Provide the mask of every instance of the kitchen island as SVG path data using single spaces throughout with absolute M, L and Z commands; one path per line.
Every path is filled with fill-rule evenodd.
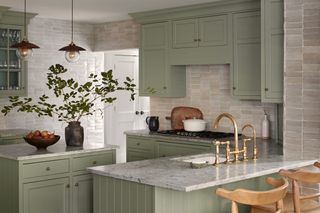
M 289 169 L 311 165 L 315 162 L 315 159 L 288 159 L 281 155 L 277 154 L 277 144 L 259 144 L 260 158 L 255 161 L 251 160 L 234 164 L 222 164 L 218 166 L 209 166 L 199 169 L 192 169 L 189 162 L 183 161 L 193 158 L 205 157 L 209 155 L 213 156 L 213 153 L 204 154 L 193 156 L 171 157 L 132 162 L 121 164 L 88 168 L 94 175 L 94 207 L 96 213 L 107 213 L 111 212 L 134 213 L 215 213 L 230 212 L 230 206 L 228 201 L 216 196 L 214 192 L 216 188 L 221 187 L 232 189 L 240 187 L 258 190 L 265 190 L 266 186 L 264 182 L 265 176 L 273 175 L 281 169 Z M 247 212 L 247 206 L 242 206 L 239 211 Z
M 93 141 L 85 140 L 83 147 L 68 147 L 64 141 L 60 140 L 59 142 L 51 146 L 46 149 L 38 150 L 34 147 L 26 143 L 20 144 L 4 145 L 0 146 L 0 212 L 15 213 L 52 213 L 93 212 L 92 187 L 92 175 L 86 171 L 87 166 L 104 165 L 115 163 L 115 150 L 118 146 L 93 143 Z

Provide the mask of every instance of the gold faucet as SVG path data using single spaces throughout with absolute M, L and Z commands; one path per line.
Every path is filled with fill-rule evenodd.
M 219 157 L 220 159 L 219 153 L 220 155 L 220 145 L 226 145 L 226 161 L 223 163 L 230 163 L 230 141 L 221 142 L 219 141 L 213 141 L 212 144 L 216 146 L 215 157 L 215 161 L 213 165 L 216 166 L 220 164 L 220 160 Z
M 236 121 L 232 115 L 228 113 L 221 113 L 215 120 L 213 126 L 214 128 L 218 128 L 220 120 L 224 117 L 228 118 L 233 124 L 234 130 L 234 135 L 235 147 L 235 151 L 231 152 L 230 153 L 230 154 L 234 154 L 234 160 L 235 162 L 239 162 L 239 154 L 243 152 L 243 150 L 239 151 L 238 140 L 238 127 Z
M 248 124 L 247 124 L 243 126 L 242 129 L 242 134 L 243 132 L 246 128 L 248 128 L 252 129 L 253 147 L 253 155 L 252 159 L 255 160 L 257 159 L 257 153 L 256 138 L 256 131 L 254 127 L 252 126 L 254 125 Z M 246 149 L 246 142 L 250 140 L 251 139 L 244 139 L 244 149 Z

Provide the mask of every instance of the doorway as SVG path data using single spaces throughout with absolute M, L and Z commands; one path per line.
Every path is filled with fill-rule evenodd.
M 119 80 L 119 82 L 123 82 L 127 76 L 133 79 L 136 86 L 137 84 L 136 91 L 135 101 L 130 101 L 130 94 L 126 91 L 118 91 L 114 94 L 117 99 L 112 105 L 106 105 L 104 115 L 104 137 L 106 144 L 112 144 L 120 146 L 118 147 L 116 155 L 116 162 L 119 163 L 126 162 L 126 138 L 125 131 L 134 130 L 146 129 L 145 119 L 150 113 L 150 104 L 149 97 L 138 97 L 139 73 L 139 53 L 137 49 L 131 49 L 129 50 L 109 51 L 104 53 L 104 65 L 105 70 L 113 70 L 114 78 Z

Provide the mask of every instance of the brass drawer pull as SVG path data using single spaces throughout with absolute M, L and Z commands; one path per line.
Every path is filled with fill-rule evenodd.
M 136 143 L 137 146 L 140 146 L 140 143 Z
M 93 161 L 93 163 L 91 164 L 96 165 L 97 163 L 97 161 Z
M 76 182 L 75 187 L 78 187 L 79 185 L 79 183 L 77 183 Z
M 46 167 L 46 171 L 50 171 L 51 170 L 50 167 Z

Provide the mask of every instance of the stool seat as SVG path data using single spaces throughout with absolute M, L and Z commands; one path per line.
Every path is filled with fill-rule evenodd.
M 231 206 L 231 213 L 238 213 L 238 208 L 237 203 L 240 203 L 252 206 L 251 213 L 255 212 L 254 206 L 260 205 L 273 204 L 272 208 L 266 207 L 265 212 L 284 213 L 283 203 L 283 199 L 287 192 L 288 182 L 285 178 L 279 179 L 275 179 L 269 176 L 266 180 L 267 183 L 275 187 L 273 189 L 265 191 L 255 191 L 243 189 L 238 189 L 231 191 L 221 188 L 216 189 L 216 194 L 232 201 Z

